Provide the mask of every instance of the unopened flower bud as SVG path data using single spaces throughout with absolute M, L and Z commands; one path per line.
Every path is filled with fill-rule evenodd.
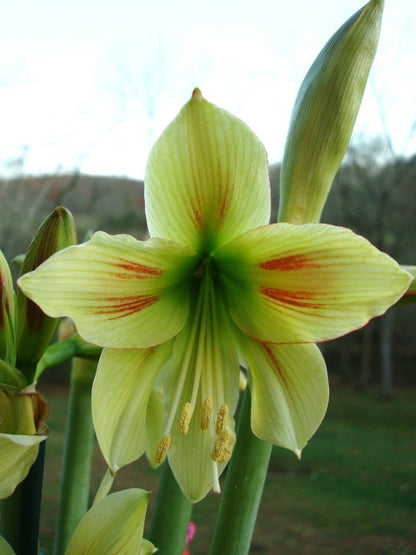
M 16 355 L 15 330 L 15 296 L 11 274 L 7 261 L 0 250 L 0 358 L 10 364 L 14 366 Z
M 32 367 L 38 362 L 49 343 L 60 320 L 47 317 L 36 304 L 30 300 L 19 290 L 17 296 L 17 359 L 22 370 Z M 71 213 L 63 207 L 57 207 L 42 224 L 31 243 L 22 265 L 21 276 L 35 269 L 56 252 L 76 243 L 76 228 Z
M 348 146 L 377 46 L 383 9 L 383 0 L 372 0 L 354 15 L 331 37 L 310 68 L 300 88 L 293 111 L 281 169 L 279 221 L 299 224 L 319 221 L 327 197 L 334 178 Z

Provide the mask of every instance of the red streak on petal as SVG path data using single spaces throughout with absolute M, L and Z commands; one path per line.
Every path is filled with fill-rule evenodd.
M 277 371 L 282 381 L 286 384 L 286 377 L 282 370 L 278 361 L 275 355 L 271 349 L 267 344 L 263 344 L 263 346 L 268 355 L 271 360 L 273 365 Z
M 294 255 L 285 257 L 273 259 L 263 262 L 258 265 L 265 270 L 272 270 L 285 271 L 298 270 L 305 267 L 314 268 L 319 267 L 319 265 L 310 261 L 306 256 L 302 255 Z
M 149 295 L 142 295 L 140 296 L 112 297 L 108 298 L 109 306 L 100 309 L 96 311 L 96 314 L 114 315 L 107 318 L 111 320 L 122 318 L 137 313 L 158 301 L 160 297 Z
M 309 301 L 317 295 L 315 293 L 307 291 L 288 291 L 281 289 L 261 287 L 260 292 L 270 298 L 279 302 L 290 305 L 295 306 L 307 308 L 320 308 L 321 304 L 313 304 Z
M 201 224 L 202 220 L 200 211 L 195 207 L 192 208 L 193 212 L 194 220 L 195 221 L 197 225 L 196 224 L 197 229 L 201 229 Z
M 228 197 L 224 196 L 221 203 L 220 207 L 219 216 L 219 220 L 220 224 L 222 224 L 224 220 L 224 216 L 227 206 L 228 208 L 227 198 Z
M 115 264 L 116 267 L 124 270 L 131 273 L 137 278 L 143 278 L 149 276 L 159 276 L 163 274 L 163 271 L 157 268 L 145 265 L 127 260 L 120 259 L 119 263 Z M 131 275 L 120 273 L 117 274 L 118 277 L 123 277 L 126 279 L 130 279 Z

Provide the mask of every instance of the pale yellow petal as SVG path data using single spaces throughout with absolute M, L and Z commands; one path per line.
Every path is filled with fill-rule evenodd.
M 170 345 L 163 345 L 155 348 L 142 350 L 118 350 L 104 349 L 99 362 L 92 390 L 92 410 L 94 426 L 100 447 L 109 467 L 114 473 L 121 467 L 139 458 L 147 450 L 147 427 L 146 420 L 149 409 L 148 405 L 154 381 L 162 369 L 170 353 Z
M 258 340 L 274 343 L 318 342 L 338 337 L 366 324 L 370 318 L 382 314 L 404 294 L 412 278 L 391 258 L 374 247 L 365 239 L 344 228 L 318 224 L 295 225 L 282 223 L 263 227 L 248 232 L 224 247 L 216 256 L 229 303 L 231 315 L 242 331 Z
M 96 503 L 85 515 L 77 527 L 65 553 L 69 555 L 138 555 L 143 535 L 143 530 L 149 495 L 146 491 L 138 489 L 128 489 L 111 494 Z
M 88 243 L 68 248 L 56 254 L 43 263 L 36 271 L 26 274 L 19 279 L 19 285 L 27 296 L 39 304 L 44 311 L 52 317 L 67 316 L 73 320 L 81 336 L 87 341 L 104 347 L 121 348 L 144 348 L 162 343 L 178 333 L 187 319 L 189 308 L 189 298 L 187 284 L 189 269 L 193 264 L 194 254 L 190 249 L 168 241 L 153 239 L 143 242 L 126 235 L 111 236 L 98 231 Z
M 237 118 L 203 99 L 200 91 L 195 90 L 192 98 L 162 134 L 151 151 L 146 170 L 145 184 L 146 214 L 150 234 L 191 245 L 195 248 L 211 248 L 216 244 L 222 244 L 248 229 L 268 223 L 270 215 L 270 194 L 267 159 L 263 146 L 251 130 Z
M 251 421 L 253 433 L 265 441 L 291 450 L 299 456 L 301 451 L 320 424 L 326 412 L 329 396 L 327 373 L 324 360 L 317 346 L 308 344 L 302 345 L 279 345 L 263 344 L 247 338 L 241 346 L 250 370 L 250 385 L 252 398 Z

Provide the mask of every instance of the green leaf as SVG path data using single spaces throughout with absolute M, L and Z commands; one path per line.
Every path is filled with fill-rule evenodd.
M 331 38 L 313 63 L 300 88 L 293 111 L 282 164 L 280 194 L 279 220 L 295 223 L 318 222 L 325 202 L 334 178 L 348 146 L 377 46 L 381 24 L 384 1 L 380 0 L 372 0 L 348 20 Z

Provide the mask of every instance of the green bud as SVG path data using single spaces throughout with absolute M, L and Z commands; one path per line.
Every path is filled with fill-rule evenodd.
M 1 359 L 0 360 L 0 390 L 3 388 L 7 389 L 11 391 L 18 391 L 22 389 L 27 385 L 27 381 L 24 376 L 20 371 Z
M 9 266 L 3 254 L 0 249 L 0 358 L 10 364 L 14 366 L 16 357 L 15 326 L 15 295 L 13 287 L 13 283 L 10 271 Z
M 34 367 L 41 357 L 49 343 L 60 320 L 47 317 L 36 304 L 30 300 L 19 290 L 17 296 L 17 355 L 18 365 L 21 370 L 27 373 L 33 372 Z M 56 252 L 76 243 L 76 231 L 74 221 L 70 212 L 63 207 L 57 207 L 48 217 L 40 227 L 30 245 L 23 262 L 20 276 L 35 269 Z M 29 380 L 34 376 L 28 376 Z
M 279 220 L 294 223 L 318 222 L 335 175 L 341 163 L 349 143 L 377 46 L 384 4 L 383 0 L 372 0 L 348 20 L 330 39 L 311 66 L 300 88 L 293 111 L 282 164 L 281 174 Z

